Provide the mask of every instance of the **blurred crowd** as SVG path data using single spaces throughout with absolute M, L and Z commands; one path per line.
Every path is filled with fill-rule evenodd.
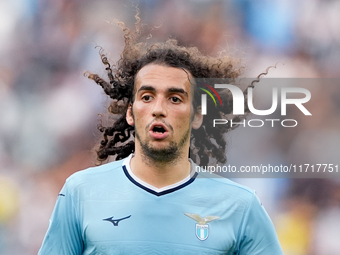
M 205 54 L 229 54 L 241 60 L 244 70 L 244 77 L 255 77 L 269 66 L 276 65 L 267 76 L 273 78 L 307 78 L 317 82 L 309 87 L 313 98 L 307 105 L 313 116 L 304 116 L 298 111 L 291 111 L 288 118 L 298 120 L 299 125 L 295 128 L 250 129 L 241 127 L 229 133 L 228 164 L 245 164 L 270 163 L 274 165 L 287 164 L 297 164 L 339 163 L 340 125 L 340 86 L 339 82 L 340 56 L 340 0 L 186 0 L 141 0 L 137 1 L 109 0 L 28 0 L 6 1 L 2 0 L 0 4 L 0 254 L 32 255 L 37 253 L 48 226 L 48 221 L 58 194 L 66 178 L 74 172 L 94 165 L 95 159 L 93 148 L 100 136 L 97 126 L 101 113 L 106 112 L 108 100 L 98 85 L 83 76 L 86 70 L 105 76 L 105 71 L 99 57 L 101 47 L 113 62 L 117 61 L 124 44 L 122 31 L 116 23 L 121 20 L 132 29 L 134 25 L 137 4 L 145 27 L 143 36 L 149 40 L 164 40 L 170 37 L 178 39 L 180 44 L 197 46 Z M 237 181 L 257 190 L 258 195 L 274 222 L 283 248 L 286 255 L 340 255 L 340 179 L 277 178 L 273 179 L 238 179 Z M 257 97 L 260 102 L 268 89 L 264 86 L 257 86 Z

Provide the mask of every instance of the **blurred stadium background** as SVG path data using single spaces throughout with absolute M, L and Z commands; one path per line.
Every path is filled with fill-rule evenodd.
M 122 21 L 133 29 L 136 2 L 117 0 L 0 0 L 0 254 L 10 254 L 31 255 L 36 254 L 42 242 L 57 195 L 65 180 L 73 172 L 92 166 L 95 160 L 92 149 L 100 135 L 96 129 L 100 113 L 106 112 L 107 99 L 100 87 L 83 76 L 86 70 L 105 75 L 96 46 L 102 46 L 113 62 L 118 59 L 123 46 L 123 33 L 114 20 Z M 205 54 L 215 54 L 224 51 L 242 60 L 245 77 L 255 77 L 269 66 L 279 63 L 276 69 L 272 69 L 268 77 L 287 78 L 339 78 L 340 60 L 340 0 L 175 0 L 140 0 L 138 4 L 142 21 L 145 25 L 145 38 L 152 34 L 152 40 L 163 40 L 170 36 L 179 40 L 181 44 L 198 46 Z M 340 179 L 288 179 L 238 179 L 237 181 L 256 189 L 261 200 L 273 220 L 286 255 L 340 255 Z M 318 86 L 311 89 L 314 104 L 308 106 L 314 117 L 299 119 L 299 129 L 274 129 L 261 136 L 239 129 L 230 133 L 228 155 L 231 163 L 242 160 L 249 165 L 257 163 L 261 159 L 275 165 L 294 163 L 298 164 L 310 162 L 321 163 L 340 158 L 340 86 L 334 86 L 330 89 Z

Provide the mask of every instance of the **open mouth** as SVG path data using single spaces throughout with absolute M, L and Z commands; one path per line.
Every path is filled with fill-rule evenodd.
M 150 130 L 150 134 L 154 139 L 158 140 L 165 139 L 169 134 L 169 133 L 165 125 L 160 123 L 155 123 L 151 126 Z
M 166 130 L 161 126 L 154 126 L 152 130 L 154 133 L 161 133 L 162 134 L 166 132 Z

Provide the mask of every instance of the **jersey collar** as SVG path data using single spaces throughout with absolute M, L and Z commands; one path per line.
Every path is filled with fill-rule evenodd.
M 198 174 L 195 170 L 195 164 L 189 157 L 189 159 L 191 166 L 191 171 L 189 175 L 187 177 L 180 181 L 174 184 L 160 188 L 157 188 L 145 182 L 133 174 L 133 173 L 130 167 L 130 163 L 131 159 L 134 155 L 132 154 L 124 160 L 122 166 L 124 172 L 128 179 L 137 186 L 143 189 L 148 192 L 157 196 L 160 196 L 171 193 L 184 187 L 190 184 L 194 181 Z

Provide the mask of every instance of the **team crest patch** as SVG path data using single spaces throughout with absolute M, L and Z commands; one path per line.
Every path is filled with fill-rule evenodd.
M 203 241 L 207 239 L 209 235 L 209 226 L 207 223 L 218 219 L 221 217 L 215 216 L 206 216 L 203 218 L 197 214 L 183 213 L 187 216 L 193 219 L 198 222 L 196 225 L 196 235 L 199 240 Z

